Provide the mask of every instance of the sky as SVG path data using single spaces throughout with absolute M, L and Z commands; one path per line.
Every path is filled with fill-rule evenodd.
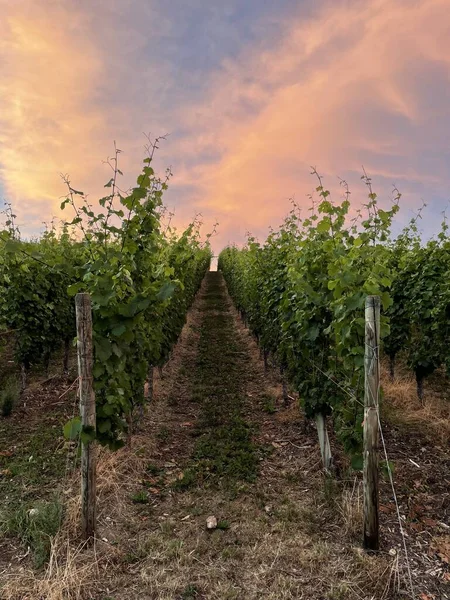
M 389 205 L 393 184 L 402 191 L 401 210 L 396 228 L 405 225 L 424 201 L 427 205 L 421 224 L 425 236 L 436 234 L 450 198 L 450 0 L 95 0 L 0 0 L 0 198 L 12 202 L 24 235 L 36 235 L 53 216 L 62 216 L 59 207 L 65 189 L 60 174 L 69 174 L 73 186 L 89 194 L 90 199 L 104 195 L 103 185 L 111 176 L 103 161 L 113 153 L 114 140 L 122 151 L 120 167 L 124 173 L 123 188 L 133 183 L 144 157 L 145 133 L 154 136 L 169 134 L 157 154 L 156 165 L 161 173 L 170 165 L 173 174 L 165 202 L 175 213 L 174 221 L 180 228 L 201 212 L 207 231 L 216 220 L 220 225 L 214 243 L 216 250 L 229 243 L 243 243 L 247 230 L 264 239 L 270 226 L 277 227 L 289 210 L 291 197 L 306 211 L 316 183 L 310 172 L 313 165 L 323 175 L 325 186 L 339 198 L 339 177 L 348 181 L 356 207 L 366 200 L 361 175 L 364 166 L 383 204 Z

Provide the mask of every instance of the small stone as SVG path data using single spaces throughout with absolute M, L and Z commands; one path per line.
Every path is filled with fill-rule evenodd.
M 392 556 L 396 556 L 397 552 L 395 548 L 391 548 L 389 551 L 389 555 Z
M 33 508 L 28 511 L 28 515 L 31 517 L 34 517 L 38 515 L 39 514 L 39 510 L 37 508 Z
M 209 516 L 206 521 L 206 523 L 207 529 L 212 530 L 217 528 L 217 523 L 218 525 L 217 518 L 214 516 Z
M 264 508 L 264 509 L 267 514 L 271 514 L 272 512 L 272 507 L 270 505 L 266 505 Z

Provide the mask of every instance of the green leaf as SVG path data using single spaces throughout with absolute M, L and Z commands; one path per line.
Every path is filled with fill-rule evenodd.
M 328 232 L 331 226 L 331 221 L 329 217 L 326 217 L 320 221 L 317 225 L 316 228 L 318 232 L 323 233 Z
M 100 433 L 105 433 L 111 430 L 111 420 L 102 420 L 98 423 L 98 427 L 97 428 Z
M 384 292 L 382 293 L 380 298 L 383 309 L 385 312 L 393 303 L 393 301 L 389 293 L 390 292 Z
M 108 361 L 112 354 L 112 346 L 110 341 L 106 338 L 101 338 L 94 341 L 94 346 L 97 359 L 104 362 Z
M 163 285 L 157 294 L 157 299 L 161 301 L 164 301 L 172 297 L 177 287 L 177 285 L 172 281 L 170 281 L 163 284 Z
M 83 192 L 81 191 L 76 190 L 70 187 L 69 186 L 70 191 L 75 194 L 78 195 L 83 195 Z
M 71 285 L 67 288 L 67 292 L 70 297 L 74 296 L 83 288 L 85 284 L 82 282 L 78 282 Z
M 77 439 L 80 434 L 82 428 L 81 421 L 81 417 L 75 417 L 69 421 L 64 425 L 63 432 L 64 437 L 68 440 L 73 440 Z
M 386 462 L 384 459 L 382 462 L 381 460 L 381 471 L 384 477 L 389 478 L 389 470 L 393 475 L 395 467 L 394 463 L 390 461 Z
M 90 426 L 86 426 L 82 428 L 80 435 L 80 439 L 83 444 L 87 444 L 95 440 L 96 436 L 96 432 L 94 427 Z
M 112 329 L 111 333 L 116 337 L 120 337 L 127 329 L 126 325 L 124 324 L 120 324 L 118 325 Z
M 364 467 L 363 460 L 363 455 L 361 454 L 356 454 L 351 457 L 351 466 L 354 470 L 361 471 L 363 470 L 363 465 Z
M 98 379 L 99 378 L 104 374 L 105 370 L 105 369 L 102 363 L 96 362 L 93 368 L 93 375 L 94 379 Z

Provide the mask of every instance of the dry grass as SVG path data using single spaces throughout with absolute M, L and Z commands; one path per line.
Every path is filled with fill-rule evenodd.
M 84 592 L 96 585 L 99 573 L 99 563 L 93 550 L 87 551 L 83 545 L 76 546 L 72 545 L 63 530 L 52 542 L 50 560 L 47 567 L 43 573 L 39 574 L 32 570 L 23 569 L 12 571 L 2 589 L 2 599 L 7 600 L 35 600 L 39 599 L 52 600 L 79 600 L 85 597 Z
M 409 373 L 400 371 L 392 382 L 387 369 L 383 364 L 381 373 L 381 377 L 384 395 L 384 409 L 390 419 L 409 426 L 425 428 L 434 436 L 438 436 L 443 444 L 448 444 L 450 440 L 450 402 L 443 395 L 442 390 L 436 390 L 431 383 L 427 380 L 423 405 L 417 397 L 415 378 Z
M 142 475 L 146 455 L 129 448 L 124 448 L 114 454 L 102 449 L 99 454 L 97 475 L 99 538 L 91 548 L 78 541 L 81 516 L 80 480 L 77 473 L 67 480 L 65 490 L 65 516 L 62 528 L 51 543 L 50 560 L 44 571 L 37 571 L 15 565 L 10 571 L 1 591 L 2 600 L 79 600 L 83 598 L 91 598 L 90 592 L 96 589 L 99 579 L 103 577 L 108 566 L 120 559 L 121 553 L 116 547 L 102 541 L 109 523 L 123 517 L 129 510 L 129 492 L 136 488 L 136 483 Z M 147 438 L 137 436 L 134 441 L 135 447 L 142 447 L 138 442 L 147 442 Z
M 342 532 L 344 537 L 355 540 L 359 540 L 363 526 L 363 489 L 362 482 L 360 478 L 355 477 L 354 481 L 352 486 L 345 487 L 340 495 L 337 504 L 342 523 Z
M 183 333 L 183 342 L 176 350 L 163 381 L 157 376 L 155 400 L 132 444 L 116 453 L 100 451 L 98 462 L 98 504 L 99 526 L 98 540 L 93 548 L 87 548 L 76 541 L 80 518 L 79 481 L 77 475 L 65 483 L 65 519 L 63 528 L 52 544 L 50 561 L 45 571 L 37 572 L 23 567 L 20 562 L 11 566 L 0 595 L 5 600 L 77 600 L 113 598 L 119 600 L 153 599 L 158 600 L 216 599 L 221 600 L 391 600 L 397 597 L 398 573 L 397 557 L 386 555 L 368 556 L 357 547 L 361 533 L 362 505 L 360 485 L 356 481 L 343 489 L 333 485 L 326 492 L 315 436 L 302 431 L 298 409 L 294 404 L 269 416 L 257 400 L 269 392 L 281 406 L 281 385 L 273 373 L 265 374 L 255 350 L 247 368 L 252 375 L 245 390 L 249 400 L 249 416 L 259 421 L 261 443 L 271 445 L 271 451 L 261 462 L 261 473 L 256 484 L 244 484 L 237 495 L 229 495 L 223 491 L 195 487 L 181 494 L 166 489 L 163 494 L 150 497 L 148 506 L 135 506 L 129 498 L 139 487 L 147 463 L 162 465 L 177 452 L 178 462 L 189 454 L 193 440 L 183 432 L 183 421 L 195 419 L 187 383 L 189 369 L 182 375 L 184 360 L 194 359 L 200 313 L 194 309 Z M 209 514 L 229 523 L 228 529 L 208 531 L 205 525 Z M 248 333 L 238 324 L 237 331 L 244 344 L 249 344 Z M 157 440 L 157 433 L 163 426 L 168 433 L 168 440 Z

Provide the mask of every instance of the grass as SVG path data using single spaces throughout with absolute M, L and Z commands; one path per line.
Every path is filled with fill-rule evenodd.
M 14 378 L 9 378 L 3 385 L 0 391 L 0 412 L 3 417 L 8 417 L 12 413 L 14 406 L 18 403 L 20 396 L 20 387 L 18 381 Z
M 183 591 L 181 596 L 182 600 L 193 600 L 196 598 L 198 598 L 199 592 L 198 588 L 195 585 L 189 584 Z
M 259 466 L 259 450 L 253 441 L 255 430 L 245 420 L 244 414 L 245 350 L 237 335 L 220 274 L 211 272 L 208 276 L 208 282 L 202 309 L 203 314 L 196 365 L 193 376 L 192 400 L 202 405 L 195 433 L 197 439 L 191 460 L 181 479 L 174 483 L 174 487 L 181 490 L 186 489 L 195 484 L 204 485 L 218 484 L 233 489 L 238 481 L 254 481 L 257 475 Z
M 132 502 L 136 504 L 148 504 L 149 500 L 147 492 L 143 490 L 140 491 L 132 495 L 131 498 Z
M 270 414 L 274 414 L 276 411 L 276 401 L 274 397 L 268 394 L 265 394 L 262 399 L 263 401 L 263 409 L 266 413 Z
M 57 533 L 60 527 L 62 521 L 63 509 L 61 503 L 56 499 L 51 501 L 23 504 L 13 511 L 11 508 L 0 518 L 0 530 L 4 536 L 14 536 L 20 539 L 23 543 L 29 547 L 33 555 L 34 564 L 36 568 L 41 568 L 50 558 L 51 543 L 52 539 Z
M 45 495 L 47 485 L 54 490 L 54 481 L 63 476 L 66 465 L 67 453 L 64 449 L 60 434 L 60 429 L 47 424 L 42 424 L 40 428 L 29 437 L 25 443 L 17 444 L 18 436 L 14 440 L 18 446 L 11 450 L 11 455 L 0 455 L 0 469 L 7 469 L 9 476 L 0 478 L 0 495 L 3 497 L 7 496 L 11 503 L 19 499 L 27 501 L 36 498 L 36 494 Z M 0 443 L 4 444 L 6 439 L 11 439 L 11 431 L 5 431 L 0 437 Z

